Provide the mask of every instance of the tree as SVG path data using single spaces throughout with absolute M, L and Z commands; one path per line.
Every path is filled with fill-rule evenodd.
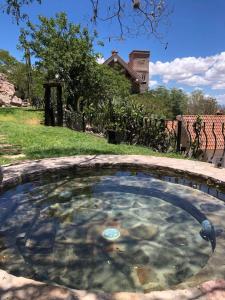
M 39 17 L 40 23 L 39 25 L 35 25 L 29 22 L 28 23 L 28 30 L 22 30 L 20 38 L 20 44 L 24 49 L 29 48 L 36 61 L 36 67 L 46 75 L 46 80 L 55 80 L 56 78 L 60 81 L 65 82 L 68 96 L 68 104 L 69 104 L 75 107 L 80 96 L 87 88 L 87 84 L 90 80 L 89 72 L 93 65 L 96 64 L 97 55 L 93 53 L 92 43 L 94 38 L 90 36 L 88 30 L 72 23 L 68 22 L 66 14 L 60 13 L 54 18 Z
M 149 35 L 153 35 L 158 38 L 161 38 L 158 31 L 159 25 L 167 23 L 168 18 L 172 11 L 169 5 L 167 5 L 168 1 L 164 0 L 108 0 L 107 2 L 104 0 L 89 0 L 92 10 L 90 21 L 96 25 L 100 22 L 106 22 L 108 24 L 113 21 L 116 22 L 118 29 L 118 34 L 115 36 L 109 36 L 109 40 L 112 38 L 118 38 L 122 39 L 127 36 L 136 36 L 142 34 Z M 44 0 L 4 0 L 2 8 L 6 13 L 13 15 L 17 22 L 29 16 L 21 12 L 22 7 L 36 2 L 40 3 Z
M 26 5 L 33 4 L 31 3 L 36 2 L 41 3 L 41 0 L 4 0 L 3 3 L 0 8 L 1 8 L 2 11 L 7 13 L 8 14 L 13 16 L 17 22 L 18 24 L 20 20 L 23 19 L 27 18 L 27 14 L 25 14 L 21 12 L 21 8 Z
M 30 90 L 28 78 L 29 78 L 28 73 L 28 69 L 26 64 L 18 60 L 12 56 L 10 54 L 7 50 L 0 49 L 0 73 L 4 73 L 7 77 L 9 81 L 15 85 L 16 93 L 17 96 L 23 99 L 28 99 L 32 102 L 35 98 L 40 103 L 43 95 L 43 90 L 41 85 L 42 75 L 41 73 L 34 69 L 29 70 L 32 74 L 34 81 L 32 85 L 32 93 L 30 93 Z
M 131 1 L 123 0 L 114 0 L 108 1 L 107 5 L 103 5 L 104 0 L 91 0 L 93 14 L 91 20 L 92 21 L 97 24 L 97 22 L 110 22 L 116 19 L 119 30 L 119 34 L 115 37 L 122 39 L 126 36 L 135 36 L 142 34 L 149 35 L 149 34 L 153 35 L 158 38 L 160 37 L 158 30 L 160 24 L 167 20 L 172 11 L 172 9 L 167 5 L 165 0 L 129 0 Z
M 189 97 L 187 109 L 187 113 L 190 114 L 204 115 L 205 114 L 214 114 L 218 111 L 219 107 L 217 100 L 211 97 L 205 96 L 201 90 L 196 90 L 198 91 L 194 91 Z
M 65 13 L 60 13 L 54 18 L 39 17 L 40 23 L 37 25 L 28 22 L 28 29 L 21 32 L 20 41 L 21 47 L 25 49 L 30 49 L 30 53 L 34 56 L 36 63 L 36 68 L 45 75 L 45 81 L 57 81 L 62 83 L 64 87 L 64 91 L 67 109 L 71 108 L 76 111 L 83 111 L 84 107 L 92 104 L 96 107 L 114 96 L 119 95 L 123 96 L 129 93 L 130 86 L 127 79 L 123 76 L 105 66 L 97 64 L 98 54 L 94 53 L 93 46 L 93 42 L 96 36 L 91 36 L 86 28 L 82 28 L 78 25 L 69 22 Z
M 0 50 L 0 72 L 7 74 L 13 73 L 15 67 L 17 66 L 18 62 L 13 56 L 11 56 L 9 52 L 5 50 L 1 49 Z
M 188 98 L 186 94 L 180 89 L 176 89 L 174 88 L 170 90 L 162 86 L 143 94 L 132 96 L 132 100 L 133 99 L 140 104 L 142 104 L 147 112 L 151 114 L 155 114 L 156 116 L 163 117 L 170 119 L 175 119 L 177 115 L 183 114 L 186 110 Z
M 170 92 L 170 98 L 171 112 L 171 116 L 174 120 L 178 115 L 182 115 L 187 109 L 188 98 L 186 94 L 180 89 L 173 88 Z
M 153 114 L 160 117 L 168 117 L 169 113 L 169 109 L 167 104 L 167 100 L 169 96 L 169 91 L 163 87 L 160 87 L 154 90 L 151 90 L 143 94 L 135 95 L 130 96 L 132 101 L 133 99 L 136 103 L 144 106 L 146 112 L 151 115 Z

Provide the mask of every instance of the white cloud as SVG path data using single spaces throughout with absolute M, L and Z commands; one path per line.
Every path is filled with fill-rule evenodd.
M 152 87 L 158 85 L 158 81 L 156 80 L 150 80 L 149 83 L 150 87 Z
M 225 89 L 225 82 L 219 81 L 215 83 L 212 87 L 212 89 L 217 90 L 218 89 L 222 89 L 220 90 Z
M 180 84 L 182 84 L 193 87 L 207 86 L 214 90 L 225 90 L 225 52 L 222 52 L 213 56 L 205 57 L 191 57 L 177 58 L 170 62 L 162 62 L 158 61 L 155 63 L 150 62 L 150 76 L 158 75 L 165 84 L 171 81 L 175 81 Z
M 99 57 L 98 56 L 97 61 L 99 64 L 103 64 L 105 61 L 104 57 Z
M 203 89 L 197 86 L 197 87 L 194 88 L 194 91 L 203 91 Z
M 186 85 L 195 87 L 199 85 L 203 86 L 206 85 L 204 86 L 210 85 L 210 82 L 206 80 L 202 77 L 198 75 L 195 75 L 191 76 L 191 77 L 180 80 L 178 80 L 179 83 L 184 84 Z

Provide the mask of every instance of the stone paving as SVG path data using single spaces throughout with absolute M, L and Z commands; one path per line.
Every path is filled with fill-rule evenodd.
M 176 174 L 187 174 L 194 177 L 198 176 L 207 182 L 221 186 L 225 186 L 225 169 L 219 169 L 210 164 L 196 161 L 160 157 L 140 156 L 101 155 L 97 156 L 83 156 L 59 158 L 47 159 L 32 161 L 26 161 L 20 164 L 5 166 L 3 168 L 4 177 L 2 185 L 2 189 L 8 188 L 25 181 L 36 177 L 43 173 L 54 173 L 61 170 L 84 168 L 90 168 L 119 167 L 123 166 L 132 167 L 141 167 L 141 169 L 158 170 L 162 170 Z M 29 300 L 38 299 L 42 300 L 81 299 L 90 300 L 95 299 L 136 300 L 165 300 L 169 299 L 180 300 L 196 299 L 213 300 L 225 299 L 225 284 L 224 277 L 202 283 L 202 280 L 193 282 L 190 282 L 190 287 L 182 288 L 182 284 L 177 290 L 157 291 L 144 294 L 138 293 L 117 293 L 113 294 L 99 293 L 91 293 L 87 291 L 77 291 L 58 286 L 52 286 L 19 277 L 12 276 L 4 271 L 0 271 L 0 300 Z
M 85 156 L 65 157 L 28 161 L 24 161 L 23 163 L 15 164 L 3 167 L 4 171 L 4 180 L 3 182 L 4 186 L 16 184 L 25 180 L 29 177 L 31 178 L 42 173 L 53 173 L 58 170 L 63 170 L 76 168 L 107 167 L 115 167 L 120 166 L 137 167 L 160 170 L 175 171 L 178 175 L 186 174 L 200 177 L 218 184 L 225 184 L 225 169 L 216 168 L 211 164 L 197 161 L 159 157 L 148 156 L 128 155 L 97 155 L 95 156 Z

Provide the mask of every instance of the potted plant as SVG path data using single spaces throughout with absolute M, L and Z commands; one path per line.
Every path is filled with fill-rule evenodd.
M 121 138 L 122 134 L 121 133 L 121 129 L 119 128 L 119 124 L 116 122 L 110 122 L 106 128 L 107 137 L 108 143 L 113 144 L 120 144 L 121 142 Z
M 115 99 L 113 101 L 109 101 L 108 105 L 107 112 L 106 126 L 105 126 L 108 143 L 115 144 L 120 144 L 124 136 L 125 128 L 124 119 L 125 115 L 126 115 L 124 111 L 125 111 L 126 107 L 123 102 L 122 102 Z

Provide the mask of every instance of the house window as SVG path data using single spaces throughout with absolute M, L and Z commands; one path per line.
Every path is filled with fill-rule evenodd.
M 146 81 L 146 74 L 142 74 L 142 79 L 145 83 Z

